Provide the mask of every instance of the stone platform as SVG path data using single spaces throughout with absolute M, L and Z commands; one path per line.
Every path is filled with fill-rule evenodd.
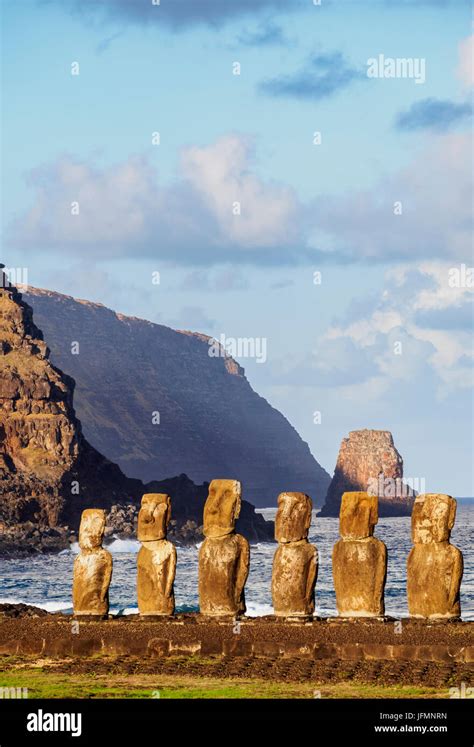
M 47 657 L 134 656 L 146 659 L 182 656 L 207 657 L 211 656 L 242 657 L 298 658 L 315 661 L 404 661 L 467 664 L 474 663 L 474 622 L 430 622 L 406 619 L 363 620 L 317 619 L 309 623 L 282 621 L 273 617 L 243 618 L 237 624 L 233 621 L 218 621 L 195 614 L 182 614 L 170 619 L 148 621 L 136 615 L 121 616 L 101 621 L 75 621 L 72 616 L 45 613 L 30 607 L 26 613 L 16 616 L 11 612 L 0 610 L 0 654 L 15 655 L 39 655 Z

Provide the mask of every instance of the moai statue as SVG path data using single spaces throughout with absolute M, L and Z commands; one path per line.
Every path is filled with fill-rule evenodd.
M 456 510 L 456 500 L 450 496 L 441 494 L 423 494 L 416 497 L 412 513 L 412 539 L 414 546 L 410 552 L 407 563 L 407 591 L 409 612 L 412 617 L 431 618 L 459 618 L 461 613 L 460 600 L 460 588 L 463 571 L 463 557 L 461 551 L 449 542 L 451 530 L 455 522 Z
M 310 497 L 301 492 L 281 493 L 278 498 L 278 507 L 275 523 L 275 538 L 279 544 L 274 556 L 272 576 L 272 596 L 275 615 L 279 617 L 299 617 L 308 618 L 312 616 L 314 611 L 314 594 L 318 564 L 316 547 L 308 542 L 307 538 L 312 516 L 312 502 Z
M 202 544 L 199 553 L 199 598 L 201 614 L 212 616 L 229 616 L 236 617 L 246 612 L 245 604 L 244 587 L 249 573 L 249 544 L 243 536 L 235 533 L 235 522 L 239 515 L 241 504 L 241 485 L 239 481 L 219 479 L 210 483 L 208 496 L 204 509 L 204 533 L 206 538 Z
M 378 520 L 378 497 L 364 492 L 345 492 L 342 497 L 340 513 L 340 539 L 333 548 L 333 574 L 338 614 L 344 617 L 376 617 L 384 615 L 384 591 L 387 567 L 387 550 L 385 544 L 373 536 L 374 527 Z
M 138 539 L 142 544 L 137 557 L 137 592 L 139 612 L 143 616 L 172 616 L 175 608 L 174 591 L 174 582 L 176 570 L 177 554 L 174 545 L 166 539 L 167 527 L 171 517 L 171 502 L 169 496 L 165 494 L 145 494 L 142 498 L 141 507 L 138 518 Z
M 82 514 L 79 535 L 79 544 L 81 551 L 74 561 L 73 576 L 73 607 L 75 616 L 93 616 L 102 618 L 107 616 L 109 608 L 108 592 L 111 579 L 113 562 L 111 554 L 101 547 L 106 523 L 106 512 L 101 509 L 85 509 Z

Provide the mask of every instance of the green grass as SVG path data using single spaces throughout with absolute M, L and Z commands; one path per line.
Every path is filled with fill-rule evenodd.
M 320 697 L 325 698 L 446 698 L 449 694 L 447 688 L 434 688 L 396 685 L 385 686 L 352 682 L 330 684 L 314 682 L 269 682 L 262 679 L 221 678 L 191 674 L 95 674 L 73 674 L 50 671 L 52 662 L 45 662 L 37 666 L 25 665 L 10 658 L 10 668 L 0 673 L 0 687 L 26 687 L 30 698 L 54 699 L 59 698 L 150 698 L 157 697 L 165 699 L 250 698 L 262 698 L 279 699 Z

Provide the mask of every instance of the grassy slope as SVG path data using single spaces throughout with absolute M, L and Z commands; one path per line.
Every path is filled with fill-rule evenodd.
M 340 682 L 336 684 L 319 683 L 315 681 L 297 683 L 271 682 L 261 679 L 231 678 L 217 678 L 199 675 L 199 673 L 170 675 L 158 674 L 74 674 L 57 671 L 58 660 L 39 659 L 35 662 L 22 660 L 16 657 L 1 657 L 0 687 L 28 688 L 29 698 L 244 698 L 385 698 L 446 698 L 449 694 L 448 688 L 433 688 L 414 686 L 365 684 L 357 682 Z

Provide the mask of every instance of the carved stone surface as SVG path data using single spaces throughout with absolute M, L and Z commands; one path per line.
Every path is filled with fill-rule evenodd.
M 176 571 L 177 554 L 174 545 L 166 539 L 167 527 L 171 518 L 171 502 L 169 496 L 165 494 L 145 494 L 142 498 L 141 507 L 138 518 L 138 538 L 142 545 L 137 557 L 137 595 L 140 614 L 146 616 L 172 615 L 175 609 L 174 590 L 174 582 Z
M 102 617 L 108 615 L 109 605 L 108 592 L 111 580 L 113 563 L 111 554 L 101 546 L 105 529 L 106 517 L 105 511 L 101 509 L 88 509 L 83 512 L 80 525 L 79 542 L 81 551 L 74 561 L 73 578 L 73 607 L 75 616 L 97 616 Z
M 425 494 L 417 496 L 412 515 L 412 538 L 414 545 L 408 557 L 407 566 L 407 591 L 409 612 L 412 617 L 433 618 L 457 618 L 461 615 L 460 596 L 460 588 L 463 572 L 463 556 L 459 549 L 449 543 L 451 530 L 454 525 L 456 513 L 456 500 L 450 496 L 441 494 Z
M 384 591 L 387 567 L 387 551 L 384 543 L 372 536 L 374 527 L 378 520 L 377 496 L 371 496 L 366 493 L 344 493 L 341 504 L 340 521 L 340 530 L 341 538 L 333 547 L 333 574 L 337 607 L 339 614 L 346 617 L 363 617 L 382 616 L 384 612 Z
M 235 522 L 239 515 L 241 499 L 241 484 L 235 480 L 213 480 L 210 484 L 208 497 L 204 510 L 204 533 L 206 537 L 199 551 L 199 600 L 201 613 L 205 615 L 220 616 L 237 616 L 246 612 L 244 588 L 248 576 L 250 551 L 248 541 L 242 536 L 235 533 Z
M 137 537 L 140 542 L 155 541 L 165 539 L 167 535 L 167 529 L 171 516 L 171 501 L 169 496 L 165 494 L 155 493 L 142 495 L 141 506 L 138 517 L 138 526 Z
M 310 617 L 314 611 L 314 592 L 317 575 L 317 548 L 308 542 L 307 538 L 312 516 L 312 501 L 305 493 L 294 493 L 281 493 L 278 499 L 278 508 L 275 524 L 275 539 L 280 543 L 274 555 L 272 578 L 272 596 L 275 615 L 283 617 Z
M 344 539 L 348 540 L 355 539 L 364 539 L 373 536 L 374 528 L 378 521 L 378 501 L 377 496 L 368 494 L 363 492 L 346 492 L 343 497 L 340 512 L 340 536 Z

